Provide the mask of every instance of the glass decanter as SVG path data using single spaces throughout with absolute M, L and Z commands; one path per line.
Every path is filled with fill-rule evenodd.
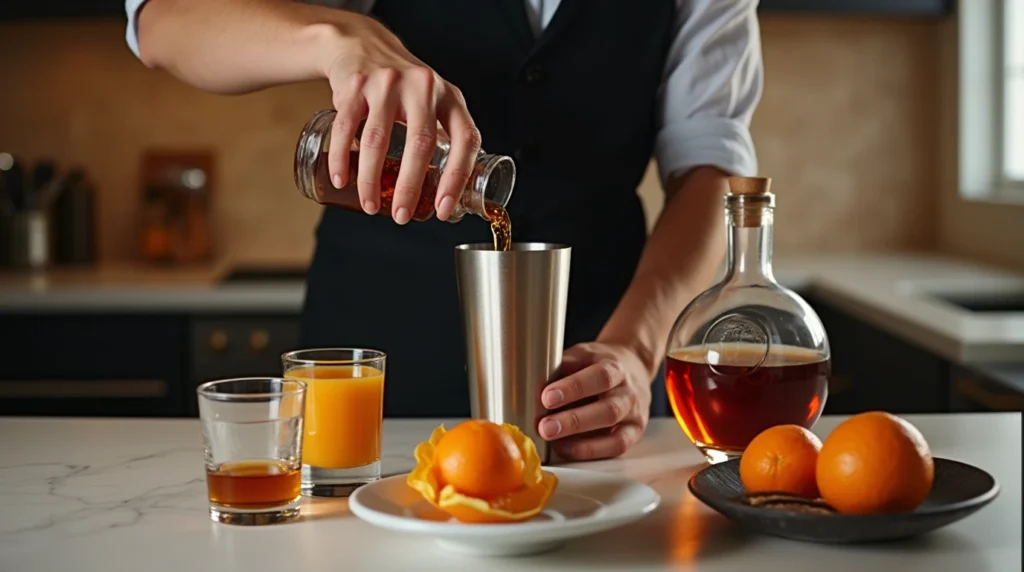
M 667 392 L 675 416 L 687 436 L 712 464 L 740 456 L 751 440 L 763 430 L 779 424 L 796 424 L 810 429 L 824 409 L 831 370 L 831 356 L 826 332 L 816 313 L 800 296 L 777 283 L 772 272 L 772 229 L 775 198 L 770 191 L 770 178 L 731 177 L 725 203 L 727 218 L 727 267 L 722 279 L 691 302 L 677 319 L 667 345 Z

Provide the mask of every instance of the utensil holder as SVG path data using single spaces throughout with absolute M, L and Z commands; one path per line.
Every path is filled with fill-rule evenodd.
M 50 262 L 49 221 L 45 212 L 40 210 L 33 210 L 24 212 L 16 212 L 9 219 L 7 232 L 9 239 L 7 247 L 7 260 L 9 265 L 16 268 L 39 268 L 46 267 Z

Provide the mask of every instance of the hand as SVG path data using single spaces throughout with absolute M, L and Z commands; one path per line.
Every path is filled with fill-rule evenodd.
M 539 431 L 544 440 L 553 441 L 553 447 L 564 459 L 580 461 L 620 456 L 640 440 L 648 422 L 651 400 L 651 376 L 648 369 L 633 350 L 625 346 L 600 343 L 578 344 L 564 352 L 562 364 L 556 374 L 557 380 L 547 385 L 542 394 L 542 403 L 549 409 L 567 408 L 551 414 L 540 421 Z
M 366 18 L 365 28 L 356 35 L 357 46 L 347 46 L 330 64 L 326 73 L 333 91 L 333 101 L 337 114 L 333 127 L 328 155 L 328 163 L 333 185 L 339 189 L 350 183 L 349 147 L 361 120 L 366 120 L 361 137 L 356 182 L 361 205 L 367 214 L 375 214 L 380 207 L 380 185 L 382 168 L 394 121 L 404 121 L 407 126 L 407 135 L 392 205 L 392 217 L 399 224 L 407 223 L 415 211 L 426 171 L 435 149 L 439 126 L 451 141 L 449 158 L 440 181 L 434 204 L 437 218 L 446 220 L 456 205 L 471 173 L 481 138 L 460 91 L 411 54 L 392 33 L 372 19 Z

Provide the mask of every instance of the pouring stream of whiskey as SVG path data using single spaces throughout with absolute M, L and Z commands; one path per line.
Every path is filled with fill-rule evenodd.
M 507 211 L 500 205 L 490 201 L 486 201 L 484 207 L 484 212 L 490 224 L 493 237 L 494 250 L 498 251 L 509 251 L 511 243 L 511 223 Z

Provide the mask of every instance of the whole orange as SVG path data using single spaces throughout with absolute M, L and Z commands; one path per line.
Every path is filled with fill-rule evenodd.
M 816 470 L 817 483 L 823 499 L 841 513 L 860 514 L 911 512 L 926 499 L 931 489 L 934 479 L 934 463 L 929 447 L 921 433 L 908 421 L 886 412 L 874 411 L 856 415 L 839 424 L 826 439 L 819 455 Z
M 740 478 L 747 492 L 783 492 L 815 499 L 818 495 L 815 472 L 819 449 L 822 445 L 818 437 L 805 428 L 797 425 L 778 425 L 765 430 L 756 436 L 745 449 L 740 461 Z
M 482 499 L 491 499 L 519 488 L 523 481 L 524 460 L 521 451 L 510 435 L 498 424 L 481 420 L 472 420 L 461 423 L 445 433 L 434 449 L 434 458 L 437 475 L 444 484 L 452 484 L 458 493 Z

